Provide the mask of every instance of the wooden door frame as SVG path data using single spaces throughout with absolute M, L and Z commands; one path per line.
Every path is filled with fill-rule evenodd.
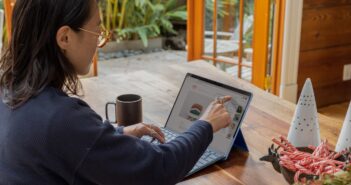
M 202 59 L 203 48 L 204 28 L 204 8 L 205 4 L 203 0 L 196 1 L 194 0 L 187 0 L 187 45 L 188 57 L 188 61 L 192 61 Z
M 253 34 L 254 32 L 253 39 L 253 54 L 252 77 L 252 83 L 259 87 L 259 88 L 264 89 L 265 85 L 267 67 L 268 51 L 269 35 L 270 5 L 270 0 L 259 1 L 261 0 L 256 0 L 254 8 L 254 28 Z
M 285 29 L 284 29 L 286 17 L 286 0 L 275 0 L 275 14 L 277 15 L 274 20 L 273 40 L 272 65 L 272 79 L 273 79 L 272 83 L 271 92 L 276 95 L 280 94 L 281 73 L 282 65 L 282 60 L 284 41 L 284 37 Z
M 5 15 L 5 20 L 7 35 L 8 42 L 10 42 L 12 30 L 11 31 L 12 16 L 13 8 L 15 1 L 16 0 L 3 0 L 4 9 Z
M 270 3 L 269 1 L 255 1 L 254 14 L 254 26 L 253 49 L 252 81 L 253 84 L 263 89 L 265 88 L 266 80 L 267 61 L 268 51 L 269 18 Z M 187 0 L 188 13 L 187 28 L 187 39 L 188 61 L 203 59 L 202 55 L 203 51 L 204 25 L 204 0 L 196 1 Z M 275 34 L 274 41 L 274 45 L 277 45 L 277 49 L 274 49 L 273 54 L 273 74 L 274 80 L 272 83 L 272 92 L 278 95 L 280 81 L 282 52 L 284 28 L 285 0 L 276 0 L 276 6 L 278 6 L 277 14 L 279 17 L 276 22 L 274 29 Z
M 269 88 L 270 92 L 276 95 L 280 95 L 280 90 L 281 76 L 283 49 L 284 43 L 286 4 L 286 0 L 275 0 L 274 3 L 275 13 L 274 18 L 272 50 L 272 64 L 271 75 L 269 78 L 266 73 L 267 69 L 267 62 L 260 62 L 263 60 L 267 61 L 269 50 L 268 46 L 269 42 L 269 30 L 270 20 L 269 22 L 270 14 L 270 1 L 256 1 L 255 5 L 254 24 L 253 61 L 252 83 L 261 88 L 267 90 L 266 88 Z M 260 7 L 260 9 L 256 8 Z

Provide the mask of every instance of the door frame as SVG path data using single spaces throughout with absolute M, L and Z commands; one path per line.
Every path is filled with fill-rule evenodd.
M 188 57 L 187 57 L 189 62 L 196 60 L 202 59 L 203 48 L 204 28 L 204 0 L 192 1 L 194 0 L 187 0 L 187 45 Z
M 266 89 L 266 76 L 268 57 L 269 30 L 270 10 L 270 0 L 265 0 L 263 1 L 259 0 L 255 0 L 254 11 L 254 22 L 253 49 L 252 82 L 253 84 L 262 89 Z
M 11 36 L 11 32 L 12 14 L 15 1 L 16 0 L 3 0 L 4 9 L 5 15 L 5 23 L 6 27 L 7 35 L 8 42 L 10 42 Z
M 267 78 L 266 74 L 267 66 L 268 47 L 269 25 L 270 1 L 266 1 L 256 0 L 254 4 L 254 25 L 253 48 L 252 80 L 253 84 L 263 89 L 267 88 Z M 203 44 L 204 32 L 204 0 L 194 1 L 187 0 L 188 13 L 187 28 L 187 40 L 188 60 L 189 62 L 200 59 L 207 59 L 202 56 L 204 43 Z M 273 63 L 272 61 L 273 69 L 272 92 L 278 95 L 280 90 L 280 77 L 282 65 L 282 60 L 283 34 L 285 29 L 284 25 L 285 15 L 285 0 L 276 0 L 275 4 L 279 18 L 276 21 L 274 29 L 274 45 L 278 45 L 277 49 L 273 49 Z

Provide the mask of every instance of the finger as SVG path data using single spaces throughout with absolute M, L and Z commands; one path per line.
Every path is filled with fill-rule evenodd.
M 209 106 L 213 106 L 219 103 L 218 102 L 217 100 L 213 100 L 209 105 Z
M 233 98 L 230 96 L 224 96 L 222 97 L 221 98 L 223 103 L 225 103 L 231 100 Z
M 225 115 L 227 118 L 227 126 L 231 123 L 231 119 L 230 115 L 226 110 Z
M 222 98 L 222 97 L 217 96 L 217 98 L 216 96 L 212 102 L 214 104 L 222 104 L 223 103 Z
M 148 129 L 148 132 L 145 134 L 148 135 L 153 138 L 155 138 L 161 143 L 165 143 L 165 139 L 158 133 L 154 130 L 150 128 L 146 128 Z
M 164 137 L 164 134 L 161 129 L 157 126 L 153 124 L 149 124 L 143 123 L 146 127 L 152 129 L 157 132 L 157 133 L 163 137 Z
M 225 108 L 223 104 L 216 104 L 213 109 L 216 114 L 216 112 L 220 112 L 224 110 L 225 110 Z
M 148 124 L 149 128 L 153 129 L 155 131 L 161 136 L 164 138 L 165 138 L 165 136 L 161 129 L 157 126 L 153 124 Z

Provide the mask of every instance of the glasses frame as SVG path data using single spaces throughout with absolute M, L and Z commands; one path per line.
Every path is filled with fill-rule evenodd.
M 95 36 L 102 37 L 102 42 L 98 43 L 97 46 L 97 47 L 101 48 L 105 46 L 108 41 L 110 40 L 111 36 L 111 32 L 110 32 L 105 29 L 101 27 L 101 31 L 100 33 L 92 31 L 82 28 L 78 28 L 79 30 L 95 35 Z

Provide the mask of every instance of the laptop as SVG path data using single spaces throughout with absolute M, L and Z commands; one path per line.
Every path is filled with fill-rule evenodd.
M 188 176 L 221 160 L 226 160 L 228 157 L 236 137 L 238 134 L 249 105 L 253 95 L 249 92 L 214 81 L 191 73 L 187 73 L 175 102 L 164 128 L 161 128 L 165 135 L 166 142 L 169 142 L 185 131 L 191 126 L 192 122 L 200 118 L 202 114 L 210 103 L 217 97 L 221 97 L 227 95 L 232 96 L 232 100 L 224 104 L 230 114 L 232 122 L 228 127 L 220 130 L 214 134 L 212 142 L 204 153 L 200 158 L 192 169 L 187 175 Z M 150 141 L 152 137 L 144 136 L 141 138 L 144 140 Z M 159 142 L 157 141 L 153 143 L 159 144 Z

